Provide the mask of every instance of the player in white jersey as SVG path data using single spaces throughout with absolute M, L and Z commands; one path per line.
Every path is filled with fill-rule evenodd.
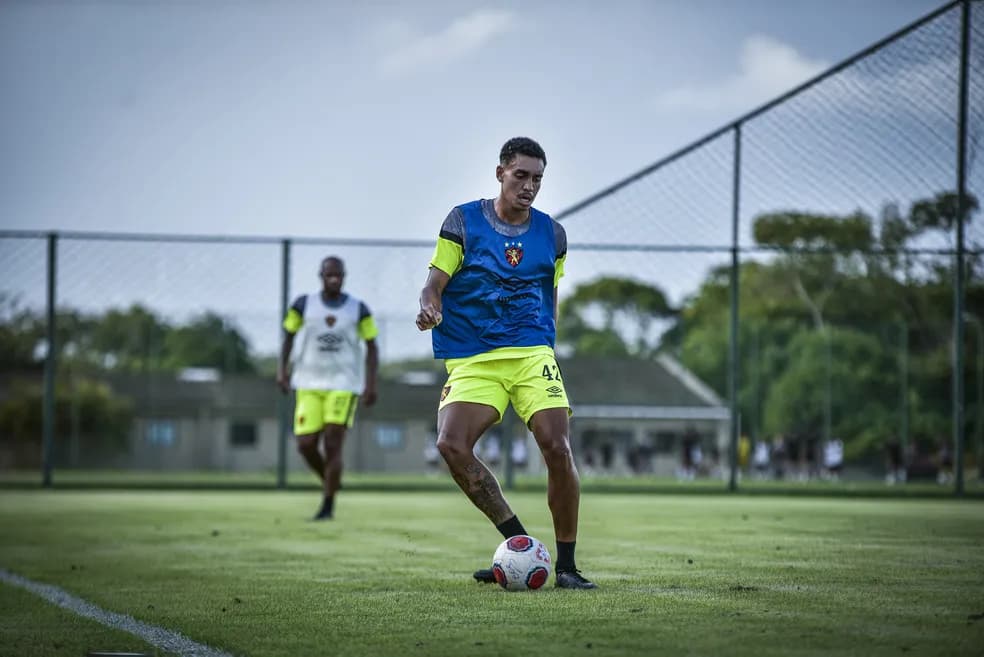
M 287 394 L 291 388 L 296 390 L 294 428 L 298 450 L 312 470 L 322 479 L 324 499 L 315 519 L 320 520 L 333 518 L 334 498 L 340 487 L 343 445 L 347 429 L 353 425 L 355 412 L 360 398 L 365 406 L 371 406 L 376 401 L 376 382 L 378 366 L 377 327 L 368 307 L 360 300 L 341 291 L 345 273 L 343 260 L 333 256 L 322 260 L 320 271 L 323 286 L 320 292 L 300 296 L 294 301 L 283 322 L 284 334 L 277 376 L 278 385 Z

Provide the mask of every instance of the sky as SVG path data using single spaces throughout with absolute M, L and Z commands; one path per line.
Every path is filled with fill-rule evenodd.
M 451 206 L 497 193 L 494 171 L 501 143 L 517 134 L 535 137 L 545 148 L 549 162 L 537 207 L 556 213 L 780 94 L 942 5 L 938 0 L 647 0 L 504 2 L 424 0 L 414 3 L 384 1 L 120 0 L 4 0 L 0 12 L 0 230 L 62 230 L 288 237 L 390 238 L 431 241 Z

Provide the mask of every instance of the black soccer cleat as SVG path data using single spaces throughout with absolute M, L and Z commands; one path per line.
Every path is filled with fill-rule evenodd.
M 484 583 L 497 583 L 492 569 L 490 568 L 488 569 L 479 569 L 473 573 L 473 577 L 477 582 Z
M 579 589 L 596 589 L 597 585 L 582 576 L 580 572 L 576 568 L 571 570 L 557 571 L 556 576 L 556 588 Z

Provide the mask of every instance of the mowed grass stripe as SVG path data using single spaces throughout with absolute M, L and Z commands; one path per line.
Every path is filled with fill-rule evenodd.
M 38 581 L 53 584 L 100 606 L 161 626 L 237 655 L 494 655 L 535 650 L 538 655 L 819 655 L 980 654 L 984 634 L 984 507 L 977 501 L 586 494 L 582 501 L 578 565 L 603 588 L 593 592 L 546 590 L 516 594 L 470 581 L 471 570 L 486 565 L 501 537 L 458 492 L 386 493 L 342 490 L 335 522 L 308 522 L 319 498 L 311 492 L 6 492 L 0 496 L 0 565 Z M 529 531 L 553 548 L 551 521 L 542 492 L 508 496 Z

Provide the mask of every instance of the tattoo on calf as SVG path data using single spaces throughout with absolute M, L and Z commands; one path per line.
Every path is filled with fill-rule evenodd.
M 487 468 L 478 461 L 467 465 L 462 472 L 452 472 L 453 478 L 475 506 L 494 522 L 501 522 L 511 516 L 511 512 L 502 495 L 500 486 L 495 478 Z

